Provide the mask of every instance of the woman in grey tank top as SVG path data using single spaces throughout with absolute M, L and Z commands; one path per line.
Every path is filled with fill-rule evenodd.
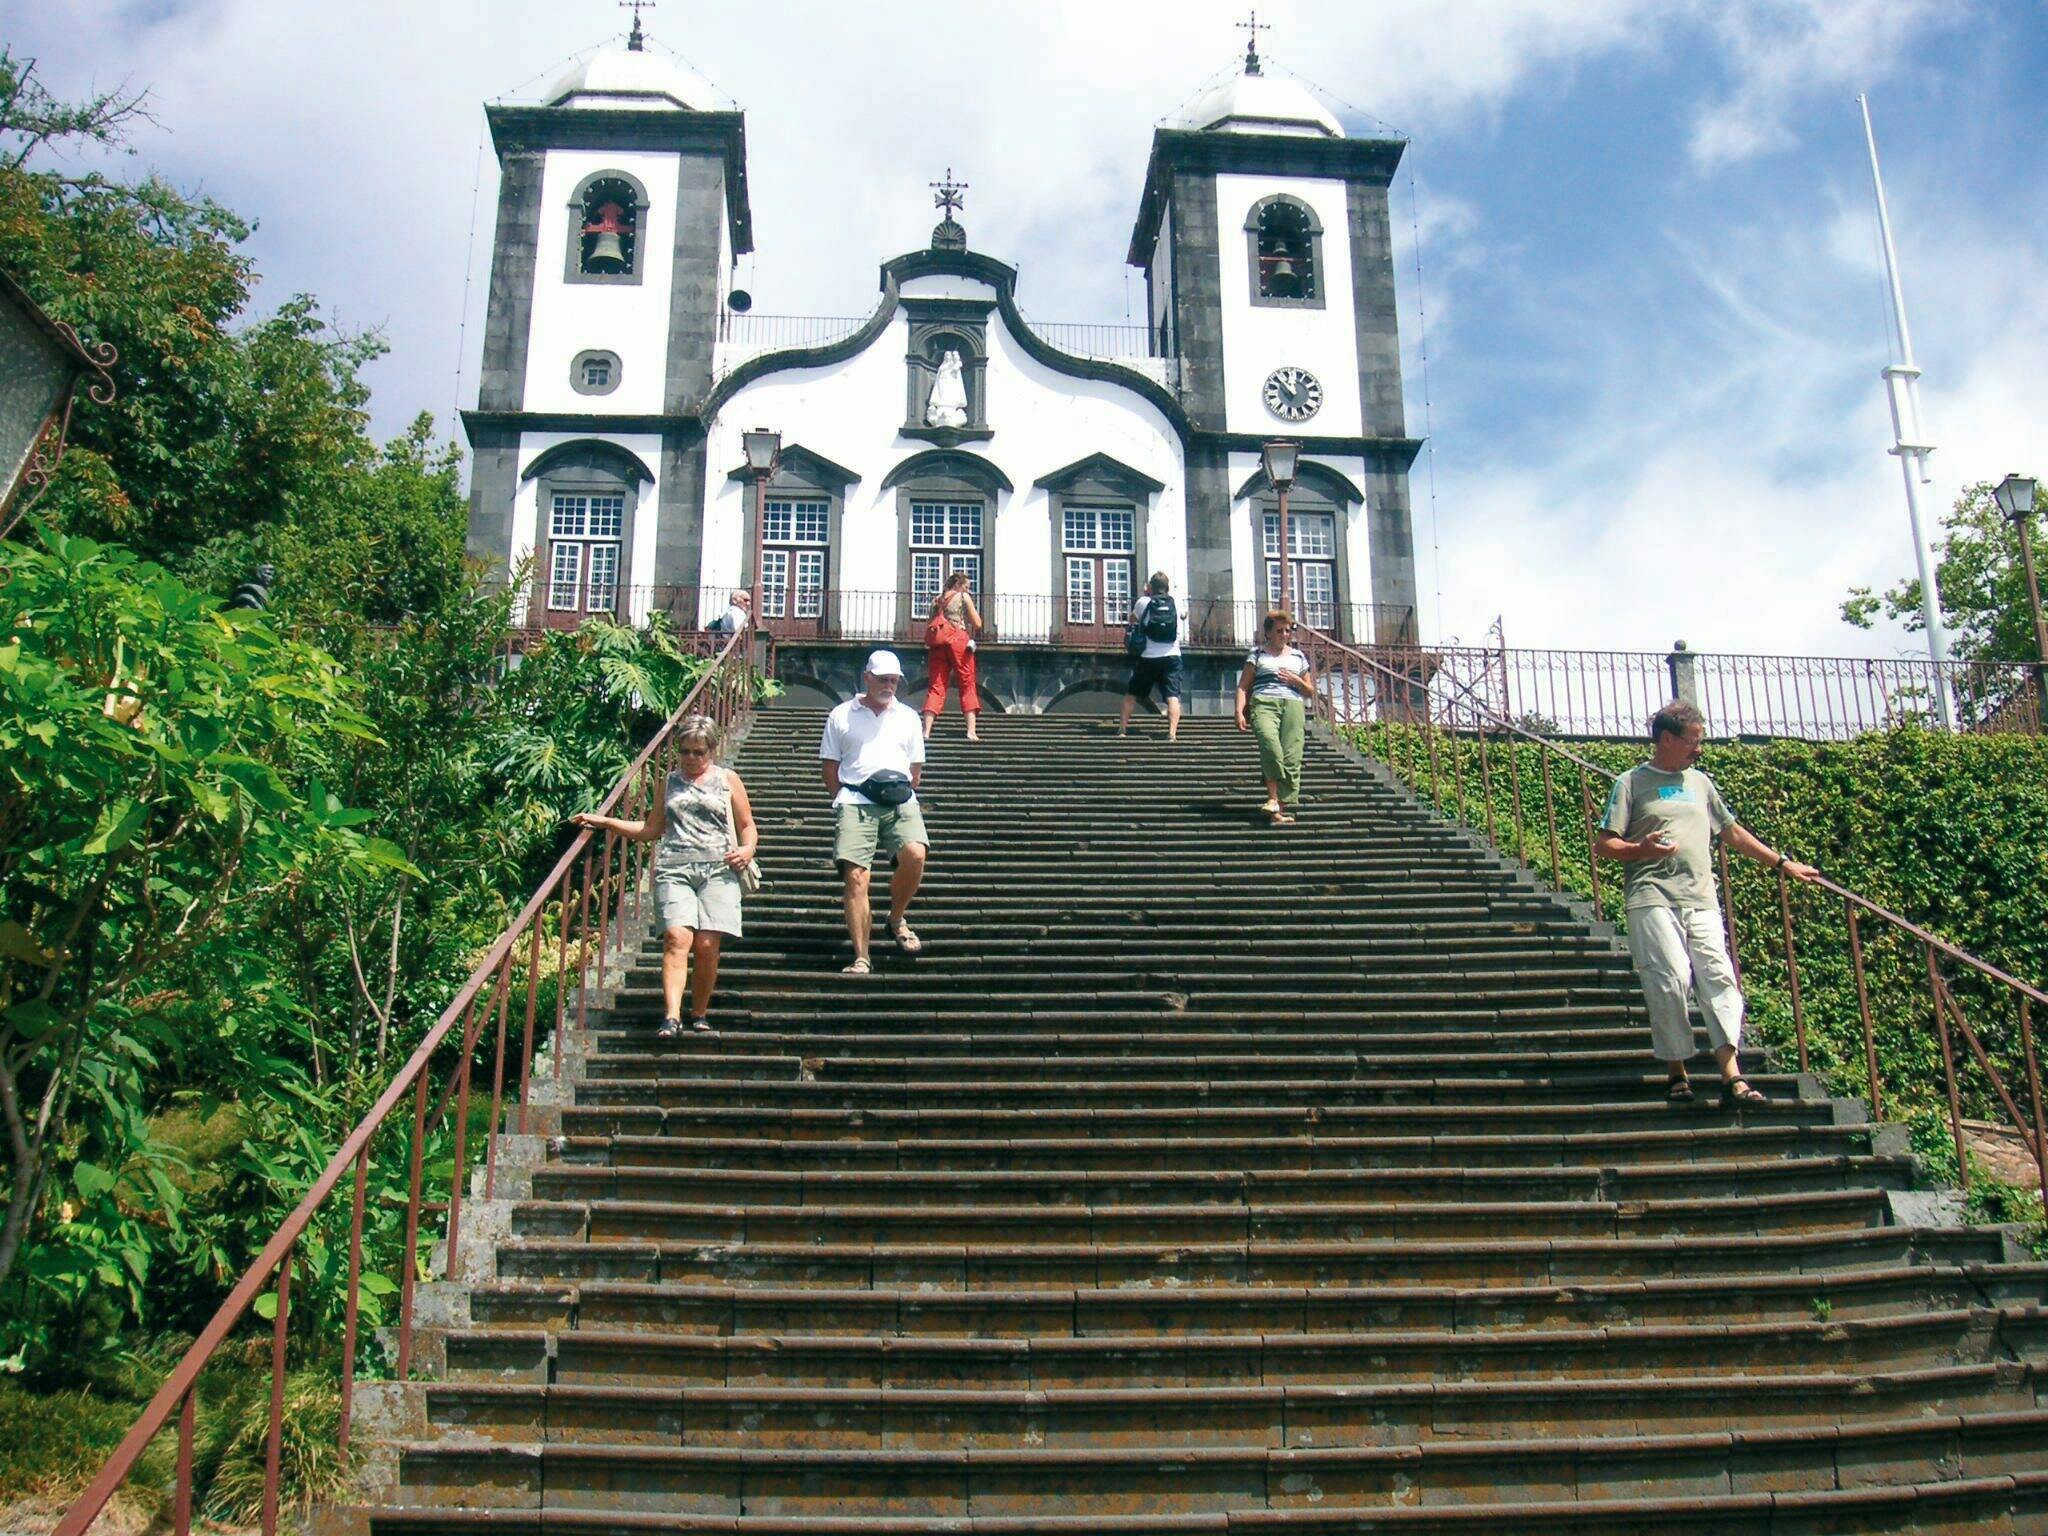
M 654 892 L 663 941 L 662 982 L 665 1008 L 658 1038 L 673 1039 L 682 1032 L 681 1011 L 686 988 L 691 998 L 690 1027 L 709 1031 L 708 1010 L 715 985 L 723 936 L 740 937 L 742 889 L 738 872 L 755 857 L 759 834 L 741 777 L 715 762 L 719 728 L 699 715 L 680 723 L 673 738 L 677 764 L 667 775 L 661 799 L 637 822 L 585 812 L 572 818 L 577 825 L 611 832 L 634 842 L 658 842 L 654 865 Z

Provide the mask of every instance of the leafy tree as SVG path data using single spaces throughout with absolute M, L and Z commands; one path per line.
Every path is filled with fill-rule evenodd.
M 2038 655 L 2016 530 L 1997 507 L 1991 482 L 1979 482 L 1966 487 L 1942 522 L 1943 537 L 1937 545 L 1936 583 L 1940 593 L 1943 620 L 1951 635 L 1953 654 L 1961 660 L 2032 662 Z M 1868 630 L 1880 614 L 1916 633 L 1923 629 L 1921 584 L 1915 576 L 1877 594 L 1867 587 L 1854 587 L 1840 609 L 1845 622 Z M 2048 541 L 2038 523 L 2034 531 L 2037 560 L 2048 553 Z M 2048 496 L 2037 486 L 2034 514 L 2048 513 Z
M 221 613 L 214 602 L 127 551 L 45 531 L 39 547 L 7 545 L 9 578 L 0 588 L 0 961 L 0 1117 L 8 1142 L 6 1213 L 0 1228 L 0 1284 L 12 1274 L 62 1161 L 61 1221 L 30 1264 L 29 1283 L 71 1296 L 92 1280 L 137 1294 L 148 1264 L 118 1186 L 132 1173 L 146 1180 L 165 1219 L 181 1204 L 147 1128 L 148 1083 L 213 1044 L 212 1076 L 228 1082 L 278 1070 L 266 1039 L 237 1037 L 231 1013 L 209 1041 L 177 982 L 194 962 L 223 977 L 248 969 L 235 955 L 319 865 L 407 867 L 395 847 L 355 830 L 363 820 L 316 783 L 301 791 L 280 769 L 298 750 L 369 731 L 331 657 L 246 615 Z

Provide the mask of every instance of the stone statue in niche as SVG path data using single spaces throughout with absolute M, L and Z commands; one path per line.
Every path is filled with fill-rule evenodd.
M 968 402 L 961 358 L 958 350 L 949 348 L 942 355 L 929 397 L 925 416 L 927 426 L 961 428 L 969 422 Z

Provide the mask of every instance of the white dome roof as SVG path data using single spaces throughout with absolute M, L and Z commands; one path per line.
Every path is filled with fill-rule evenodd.
M 1345 137 L 1341 124 L 1307 87 L 1295 80 L 1260 74 L 1236 73 L 1200 95 L 1185 112 L 1168 124 L 1177 129 Z
M 603 49 L 570 69 L 545 93 L 548 106 L 702 110 L 718 110 L 720 103 L 719 94 L 707 81 L 677 60 L 647 52 L 620 47 Z

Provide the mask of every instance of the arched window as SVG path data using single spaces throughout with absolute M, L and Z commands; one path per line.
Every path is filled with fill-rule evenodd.
M 567 281 L 635 284 L 640 281 L 643 264 L 642 237 L 648 200 L 639 180 L 622 171 L 603 171 L 586 178 L 578 186 L 570 202 Z
M 544 625 L 574 627 L 591 614 L 624 616 L 631 606 L 624 585 L 641 487 L 652 480 L 646 468 L 634 456 L 614 444 L 594 439 L 560 444 L 538 457 L 522 474 L 522 479 L 537 482 L 536 581 Z
M 1310 206 L 1296 198 L 1277 194 L 1254 205 L 1246 224 L 1252 276 L 1252 298 L 1255 305 L 1323 307 L 1322 227 Z

